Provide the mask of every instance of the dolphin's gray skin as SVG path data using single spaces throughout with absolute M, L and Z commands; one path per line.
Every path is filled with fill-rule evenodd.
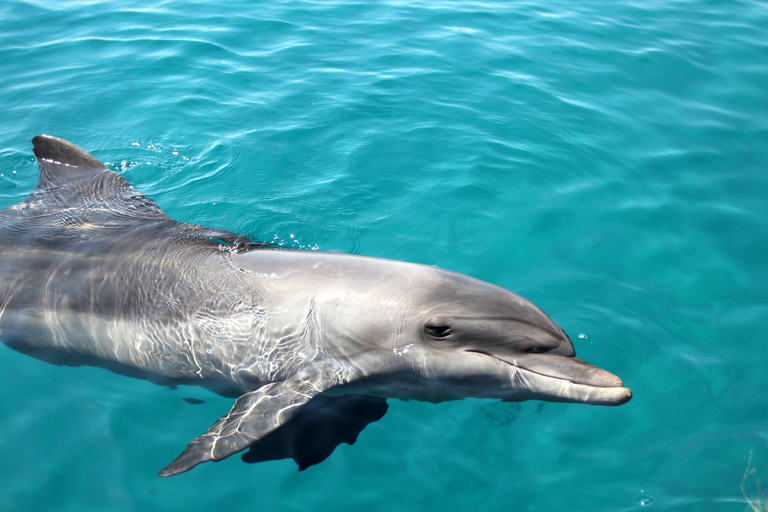
M 362 427 L 384 415 L 386 397 L 434 402 L 472 397 L 517 401 L 532 399 L 605 405 L 623 405 L 632 395 L 617 376 L 576 358 L 570 338 L 540 309 L 520 295 L 470 277 L 429 266 L 340 253 L 284 250 L 241 239 L 231 233 L 173 221 L 145 196 L 87 152 L 64 140 L 43 135 L 32 140 L 40 168 L 40 183 L 26 201 L 0 212 L 0 336 L 7 345 L 41 358 L 67 364 L 92 364 L 165 383 L 195 383 L 239 397 L 232 410 L 196 439 L 160 475 L 176 475 L 206 461 L 219 460 L 252 446 L 250 461 L 290 455 L 302 464 L 301 456 L 292 452 L 307 447 L 279 433 L 290 425 L 302 434 L 339 430 L 331 414 L 323 420 L 324 410 L 369 411 L 366 417 L 334 440 L 353 442 Z M 324 459 L 330 452 L 304 457 L 304 466 Z

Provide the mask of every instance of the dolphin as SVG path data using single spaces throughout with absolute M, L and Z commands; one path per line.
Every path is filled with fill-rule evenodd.
M 205 461 L 218 461 L 249 448 L 243 459 L 250 462 L 292 457 L 301 469 L 325 459 L 340 442 L 354 443 L 361 429 L 385 415 L 387 398 L 436 402 L 473 397 L 507 401 L 538 400 L 606 405 L 622 405 L 633 396 L 618 377 L 575 357 L 574 346 L 564 331 L 531 301 L 501 287 L 437 267 L 336 252 L 290 250 L 247 239 L 232 232 L 173 221 L 151 200 L 86 151 L 60 138 L 40 134 L 32 140 L 40 171 L 38 186 L 24 202 L 0 211 L 0 339 L 12 348 L 56 364 L 93 365 L 167 385 L 196 384 L 237 399 L 232 409 L 192 442 L 159 475 L 177 475 Z

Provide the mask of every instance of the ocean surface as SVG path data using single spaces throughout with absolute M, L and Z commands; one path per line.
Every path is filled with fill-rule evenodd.
M 156 474 L 229 408 L 234 401 L 193 386 L 171 389 L 96 368 L 55 366 L 0 346 L 0 511 L 426 511 L 766 511 L 768 478 L 768 4 L 764 1 L 333 1 L 2 1 L 0 11 L 0 209 L 24 201 L 39 177 L 29 139 L 42 132 L 71 140 L 116 170 L 178 220 L 226 229 L 289 247 L 342 251 L 436 265 L 510 288 L 536 302 L 571 335 L 579 357 L 619 375 L 635 396 L 621 407 L 469 399 L 439 404 L 391 401 L 388 415 L 364 430 L 354 446 L 341 445 L 327 461 L 300 473 L 292 460 L 249 465 L 234 456 L 168 479 Z

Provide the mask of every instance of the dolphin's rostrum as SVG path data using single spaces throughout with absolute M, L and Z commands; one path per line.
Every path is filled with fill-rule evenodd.
M 13 348 L 59 364 L 92 364 L 162 383 L 203 385 L 225 395 L 239 396 L 233 407 L 159 474 L 169 476 L 184 472 L 203 462 L 220 460 L 250 447 L 244 459 L 252 462 L 292 456 L 302 468 L 325 459 L 339 442 L 354 442 L 362 427 L 384 415 L 387 397 L 435 402 L 471 397 L 516 401 L 533 399 L 606 405 L 624 404 L 632 395 L 617 376 L 576 358 L 572 343 L 560 327 L 530 301 L 507 290 L 464 275 L 429 266 L 333 252 L 287 250 L 252 241 L 224 231 L 173 221 L 152 201 L 87 152 L 64 140 L 43 135 L 32 140 L 40 168 L 39 185 L 25 202 L 0 212 L 0 337 Z

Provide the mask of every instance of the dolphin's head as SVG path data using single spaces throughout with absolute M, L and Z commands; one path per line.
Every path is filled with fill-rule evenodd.
M 576 358 L 572 342 L 562 329 L 539 308 L 528 300 L 508 290 L 464 275 L 432 268 L 438 279 L 429 279 L 435 284 L 422 287 L 411 311 L 408 331 L 411 345 L 409 350 L 418 361 L 423 377 L 431 383 L 416 394 L 418 398 L 435 401 L 469 396 L 498 398 L 509 402 L 532 399 L 605 405 L 621 405 L 633 396 L 617 376 Z M 409 340 L 401 336 L 401 343 Z
M 294 330 L 316 341 L 306 341 L 331 358 L 346 360 L 347 390 L 394 398 L 407 398 L 436 402 L 467 397 L 483 397 L 514 401 L 532 399 L 610 405 L 620 405 L 631 399 L 631 393 L 615 375 L 576 358 L 573 344 L 561 328 L 532 302 L 508 290 L 468 276 L 430 266 L 338 253 L 273 250 L 264 249 L 232 257 L 236 264 L 257 276 L 265 276 L 260 285 L 285 316 L 292 311 Z

